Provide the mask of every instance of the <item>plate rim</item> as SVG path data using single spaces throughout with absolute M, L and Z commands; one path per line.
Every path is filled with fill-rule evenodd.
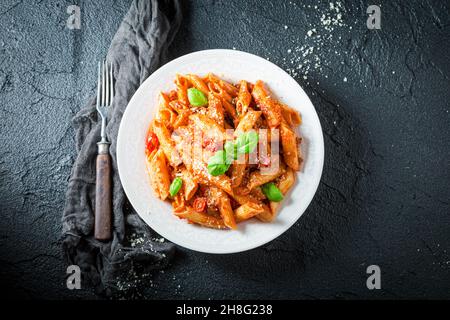
M 131 205 L 142 220 L 154 231 L 166 239 L 179 246 L 198 252 L 213 254 L 230 254 L 243 252 L 260 247 L 276 239 L 291 228 L 300 218 L 305 213 L 315 196 L 322 178 L 325 155 L 325 149 L 322 126 L 316 109 L 310 98 L 296 80 L 284 70 L 274 63 L 257 55 L 243 51 L 232 49 L 207 49 L 189 53 L 172 60 L 161 66 L 147 77 L 139 86 L 133 94 L 129 101 L 121 119 L 117 137 L 116 152 L 117 165 L 120 181 L 125 194 Z M 297 218 L 290 222 L 283 228 L 274 232 L 270 239 L 265 239 L 247 244 L 240 247 L 236 250 L 210 250 L 175 241 L 165 234 L 155 229 L 147 220 L 145 214 L 140 213 L 133 204 L 133 200 L 128 196 L 126 183 L 124 183 L 125 179 L 122 179 L 125 173 L 121 169 L 121 156 L 119 156 L 123 143 L 121 137 L 121 133 L 124 129 L 124 121 L 128 116 L 130 108 L 129 107 L 134 101 L 141 87 L 164 71 L 165 68 L 178 63 L 182 60 L 198 55 L 203 55 L 206 54 L 221 54 L 246 55 L 253 59 L 261 60 L 261 62 L 267 63 L 293 80 L 297 88 L 305 94 L 312 106 L 317 119 L 319 136 L 318 151 L 320 155 L 318 166 L 320 166 L 316 180 L 312 183 L 312 196 L 305 201 L 305 208 L 301 214 L 299 214 Z

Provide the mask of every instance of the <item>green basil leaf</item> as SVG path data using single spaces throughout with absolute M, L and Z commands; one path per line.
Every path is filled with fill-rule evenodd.
M 249 131 L 247 134 L 248 149 L 248 153 L 250 153 L 254 151 L 257 146 L 259 138 L 258 139 L 258 135 L 256 131 Z
M 208 164 L 213 165 L 218 165 L 225 164 L 225 154 L 224 150 L 218 150 L 214 155 L 209 158 L 208 163 Z
M 247 154 L 253 152 L 256 147 L 258 143 L 258 134 L 254 131 L 250 131 L 245 133 L 241 133 L 236 140 L 237 155 L 238 154 Z
M 176 177 L 172 182 L 170 186 L 169 191 L 170 195 L 173 197 L 178 193 L 182 186 L 183 181 L 180 177 Z
M 237 154 L 237 150 L 236 145 L 233 141 L 226 141 L 224 145 L 223 150 L 225 151 L 227 160 L 236 160 L 238 156 Z
M 204 106 L 208 104 L 208 102 L 207 98 L 203 92 L 195 88 L 189 88 L 187 91 L 188 98 L 189 102 L 192 106 L 199 107 L 200 107 Z
M 281 202 L 279 201 L 283 200 L 283 195 L 276 185 L 274 183 L 270 182 L 271 183 L 267 183 L 261 186 L 262 191 L 269 201 L 277 202 Z
M 231 161 L 227 158 L 226 153 L 224 150 L 218 150 L 213 156 L 209 158 L 207 168 L 209 173 L 213 176 L 217 176 L 225 173 L 229 168 L 231 164 Z
M 239 135 L 235 141 L 237 153 L 240 154 L 245 154 L 246 135 L 246 133 L 241 133 Z

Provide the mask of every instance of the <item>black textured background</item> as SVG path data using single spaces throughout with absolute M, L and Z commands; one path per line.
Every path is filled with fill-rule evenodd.
M 164 272 L 154 275 L 142 296 L 151 298 L 450 298 L 450 196 L 449 192 L 450 172 L 450 54 L 450 4 L 445 1 L 341 1 L 342 23 L 327 31 L 321 21 L 322 14 L 337 16 L 328 5 L 340 1 L 184 1 L 185 15 L 183 27 L 171 49 L 173 58 L 193 51 L 211 48 L 234 48 L 266 57 L 292 74 L 307 92 L 315 105 L 324 130 L 326 158 L 322 181 L 311 205 L 292 229 L 266 246 L 240 254 L 219 256 L 196 253 L 180 249 L 171 267 Z M 2 0 L 0 4 L 0 210 L 0 275 L 2 291 L 12 297 L 37 298 L 96 298 L 90 290 L 69 291 L 65 286 L 65 269 L 58 240 L 66 185 L 75 153 L 71 118 L 95 91 L 95 66 L 104 54 L 131 1 L 34 1 Z M 366 287 L 366 267 L 372 264 L 380 265 L 382 273 L 382 290 L 369 291 Z M 80 4 L 82 12 L 82 30 L 66 29 L 67 5 Z M 382 12 L 382 30 L 368 30 L 366 9 L 369 4 L 380 4 Z M 314 47 L 314 53 L 302 54 L 310 47 Z

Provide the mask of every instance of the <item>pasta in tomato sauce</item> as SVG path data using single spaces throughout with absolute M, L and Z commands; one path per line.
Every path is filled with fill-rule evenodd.
M 238 223 L 255 218 L 266 223 L 272 221 L 280 208 L 280 203 L 295 183 L 296 176 L 295 172 L 300 170 L 303 161 L 300 147 L 301 141 L 295 130 L 301 123 L 301 116 L 296 110 L 275 99 L 262 80 L 253 83 L 243 80 L 234 85 L 212 74 L 201 76 L 192 74 L 178 75 L 174 78 L 175 89 L 159 96 L 157 112 L 149 127 L 145 147 L 150 182 L 156 196 L 162 200 L 171 201 L 175 215 L 192 223 L 207 227 L 219 229 L 236 229 Z

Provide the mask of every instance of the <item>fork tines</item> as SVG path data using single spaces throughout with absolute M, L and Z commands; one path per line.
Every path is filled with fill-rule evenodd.
M 114 93 L 113 78 L 113 68 L 111 63 L 108 69 L 108 64 L 105 59 L 103 62 L 98 62 L 98 79 L 97 102 L 97 107 L 105 107 L 109 106 L 112 102 Z

